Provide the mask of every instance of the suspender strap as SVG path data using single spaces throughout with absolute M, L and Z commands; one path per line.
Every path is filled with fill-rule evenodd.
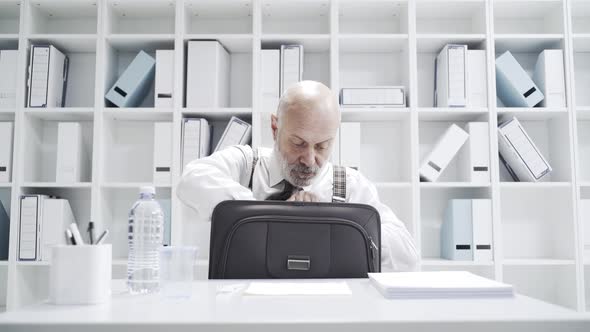
M 332 202 L 345 202 L 346 198 L 346 167 L 333 165 L 333 191 Z
M 253 158 L 251 170 L 251 174 L 248 188 L 251 190 L 252 188 L 253 182 L 253 178 L 255 167 L 258 161 L 259 157 L 257 148 L 253 149 Z

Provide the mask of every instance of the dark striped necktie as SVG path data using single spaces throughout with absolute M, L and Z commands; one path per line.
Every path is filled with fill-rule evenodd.
M 272 194 L 265 200 L 280 201 L 285 201 L 290 198 L 296 188 L 289 182 L 285 180 L 283 180 L 284 187 L 283 191 L 282 191 L 278 193 Z

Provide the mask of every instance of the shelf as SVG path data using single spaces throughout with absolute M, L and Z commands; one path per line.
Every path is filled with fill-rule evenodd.
M 0 188 L 8 188 L 8 189 L 12 188 L 13 184 L 11 183 L 0 183 Z
M 58 48 L 61 51 L 67 53 L 71 52 L 74 53 L 92 53 L 96 52 L 97 42 L 97 34 L 77 34 L 73 35 L 69 34 L 32 34 L 27 36 L 31 44 L 51 44 Z
M 489 112 L 487 108 L 419 108 L 418 111 L 420 121 L 488 121 Z
M 34 267 L 49 268 L 50 266 L 50 262 L 46 261 L 17 261 L 16 264 L 18 266 Z
M 127 52 L 143 50 L 148 53 L 153 52 L 158 49 L 173 49 L 175 37 L 173 34 L 153 35 L 139 34 L 124 34 L 122 35 L 107 35 L 106 39 L 108 44 L 119 51 Z
M 340 34 L 339 36 L 340 52 L 353 53 L 396 53 L 406 51 L 408 48 L 408 34 Z
M 378 182 L 374 183 L 377 189 L 411 189 L 412 184 L 408 182 Z
M 39 109 L 35 108 L 28 108 L 24 110 L 24 114 L 30 117 L 50 121 L 92 121 L 94 117 L 94 108 L 43 108 Z
M 88 182 L 68 183 L 45 182 L 25 182 L 21 187 L 32 188 L 52 188 L 75 189 L 84 189 L 92 187 L 92 183 Z
M 510 117 L 514 116 L 523 121 L 542 121 L 556 118 L 561 117 L 567 117 L 568 109 L 564 108 L 550 109 L 538 107 L 532 108 L 520 108 L 516 107 L 512 108 L 508 107 L 503 107 L 501 108 L 497 108 L 497 113 L 500 118 L 505 116 Z
M 109 108 L 103 110 L 104 117 L 108 119 L 116 121 L 120 120 L 153 121 L 172 121 L 174 111 L 170 109 L 142 108 Z
M 164 184 L 145 182 L 106 182 L 101 185 L 102 188 L 109 189 L 138 189 L 145 186 L 153 186 L 156 188 L 170 189 L 173 186 L 170 184 Z
M 298 44 L 303 45 L 304 53 L 309 52 L 327 52 L 330 48 L 330 34 L 262 34 L 261 41 L 264 48 L 275 48 L 279 49 L 281 44 Z
M 192 34 L 183 36 L 185 41 L 194 40 L 216 40 L 220 42 L 230 53 L 252 53 L 253 47 L 253 36 L 250 34 Z
M 537 54 L 546 49 L 562 49 L 562 43 L 564 39 L 564 34 L 558 34 L 537 35 L 529 34 L 524 35 L 506 34 L 504 35 L 500 34 L 495 34 L 495 51 L 498 56 L 506 51 L 510 51 L 512 53 L 537 53 Z
M 342 122 L 373 121 L 399 121 L 408 120 L 410 115 L 410 110 L 407 108 L 398 108 L 376 107 L 366 107 L 362 108 L 358 107 L 340 107 Z
M 446 44 L 466 44 L 469 49 L 485 49 L 486 34 L 417 34 L 417 49 L 418 53 L 439 53 Z
M 510 266 L 575 266 L 575 260 L 557 259 L 503 259 L 503 265 Z
M 0 261 L 0 267 L 7 267 L 9 266 L 9 262 L 7 261 Z
M 451 188 L 490 188 L 492 183 L 479 183 L 459 182 L 420 182 L 420 189 L 428 189 Z
M 509 189 L 507 190 L 516 189 L 514 190 L 521 189 L 527 190 L 530 189 L 556 189 L 569 188 L 572 184 L 569 182 L 500 182 L 500 187 L 503 189 Z
M 245 117 L 252 117 L 252 108 L 183 108 L 182 113 L 183 117 L 202 117 L 213 120 L 229 120 L 230 116 Z
M 448 266 L 459 267 L 466 266 L 464 267 L 475 266 L 494 266 L 494 261 L 486 262 L 462 261 L 457 261 L 435 258 L 424 258 L 420 261 L 422 266 L 428 266 L 441 267 Z

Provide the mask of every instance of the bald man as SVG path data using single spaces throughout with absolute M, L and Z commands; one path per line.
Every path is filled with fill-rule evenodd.
M 210 221 L 213 210 L 218 203 L 225 200 L 276 200 L 319 202 L 333 202 L 335 194 L 333 187 L 334 175 L 334 168 L 329 161 L 340 120 L 340 112 L 337 99 L 330 89 L 321 83 L 312 81 L 302 81 L 288 88 L 281 97 L 276 115 L 271 115 L 271 125 L 274 142 L 274 149 L 263 148 L 253 149 L 248 146 L 233 146 L 217 152 L 208 157 L 193 161 L 187 165 L 177 189 L 178 198 Z M 341 193 L 341 201 L 367 204 L 376 208 L 380 213 L 382 225 L 382 271 L 408 271 L 417 269 L 419 257 L 409 233 L 389 207 L 380 202 L 375 186 L 359 172 L 350 168 L 346 168 L 346 193 Z

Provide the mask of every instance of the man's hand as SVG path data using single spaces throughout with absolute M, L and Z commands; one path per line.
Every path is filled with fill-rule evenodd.
M 305 191 L 299 191 L 295 193 L 286 201 L 294 201 L 313 202 L 319 202 L 319 199 L 314 193 Z

